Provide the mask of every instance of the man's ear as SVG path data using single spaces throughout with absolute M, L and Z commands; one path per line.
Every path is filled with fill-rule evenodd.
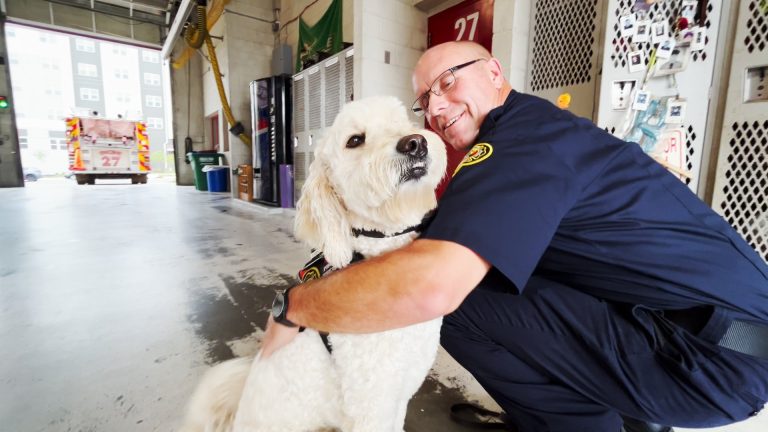
M 327 261 L 335 267 L 342 267 L 348 264 L 352 258 L 352 238 L 351 227 L 346 216 L 346 208 L 329 181 L 327 173 L 328 167 L 321 159 L 315 159 L 309 170 L 309 175 L 302 189 L 301 197 L 297 203 L 297 209 L 294 229 L 296 237 L 313 247 L 322 251 Z
M 491 79 L 497 89 L 502 88 L 504 81 L 503 70 L 501 65 L 498 59 L 492 56 L 487 62 L 489 72 L 491 76 Z

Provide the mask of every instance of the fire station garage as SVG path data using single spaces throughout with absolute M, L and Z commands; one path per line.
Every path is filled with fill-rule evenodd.
M 571 382 L 538 363 L 522 379 L 527 387 L 510 399 L 499 390 L 513 379 L 491 373 L 451 349 L 447 333 L 464 309 L 430 309 L 423 319 L 397 309 L 425 301 L 377 299 L 362 289 L 379 284 L 399 293 L 421 290 L 420 266 L 371 277 L 363 271 L 423 243 L 445 239 L 449 211 L 467 211 L 456 200 L 498 191 L 500 198 L 467 201 L 502 207 L 503 189 L 467 186 L 473 169 L 505 156 L 493 122 L 527 102 L 550 114 L 530 124 L 531 131 L 565 118 L 617 145 L 629 146 L 669 188 L 694 200 L 728 231 L 762 278 L 762 291 L 753 294 L 748 329 L 733 346 L 724 335 L 711 350 L 734 350 L 768 368 L 768 305 L 768 2 L 759 0 L 90 0 L 1 0 L 0 56 L 4 76 L 0 83 L 0 335 L 4 349 L 0 362 L 0 431 L 404 431 L 543 430 L 614 430 L 548 424 L 552 405 L 522 402 L 541 387 Z M 618 431 L 768 431 L 768 415 L 759 411 L 765 401 L 756 389 L 737 390 L 753 399 L 749 417 L 728 413 L 730 421 L 695 422 L 680 404 L 677 424 L 658 422 L 648 404 L 637 402 L 638 410 L 613 408 L 613 387 L 600 396 L 551 394 L 566 412 L 588 397 L 613 417 Z M 458 97 L 474 67 L 501 71 L 493 79 L 512 89 L 475 131 L 488 139 L 465 148 L 443 143 L 475 110 L 438 121 L 441 104 Z M 692 279 L 703 265 L 676 244 L 678 235 L 694 235 L 699 227 L 667 225 L 662 258 L 629 260 L 643 276 L 674 267 Z M 459 221 L 470 233 L 505 231 L 501 226 L 519 224 L 501 211 L 490 222 L 470 216 Z M 452 41 L 469 41 L 431 61 L 461 58 L 422 78 L 428 49 Z M 453 286 L 474 272 L 467 261 L 431 274 L 431 285 Z M 489 267 L 472 295 L 497 277 L 514 288 L 519 280 L 487 255 L 476 252 Z M 547 220 L 568 201 L 530 196 L 513 204 L 520 209 L 541 204 L 537 219 Z M 261 351 L 278 332 L 267 331 L 267 320 L 292 342 L 268 354 Z M 534 250 L 529 278 L 541 277 L 550 256 Z M 309 297 L 309 290 L 343 286 L 352 294 Z M 345 312 L 352 299 L 368 299 L 371 314 Z M 506 347 L 496 340 L 472 352 L 492 356 Z M 551 149 L 568 134 L 552 125 Z M 509 166 L 509 184 L 527 181 Z M 467 344 L 488 336 L 478 326 Z M 564 360 L 570 355 L 554 345 L 549 352 Z M 481 240 L 468 239 L 464 249 L 471 252 Z M 528 231 L 543 232 L 545 223 L 536 221 Z M 668 389 L 659 387 L 657 400 L 664 400 Z M 470 46 L 478 56 L 460 56 Z

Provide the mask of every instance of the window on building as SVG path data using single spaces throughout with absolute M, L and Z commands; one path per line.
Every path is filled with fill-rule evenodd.
M 149 85 L 155 86 L 159 86 L 160 84 L 160 76 L 159 74 L 151 73 L 145 73 L 143 74 L 144 80 L 144 84 Z
M 50 144 L 50 148 L 53 150 L 67 150 L 67 144 L 65 139 L 60 139 L 52 138 L 50 139 L 49 140 Z
M 51 149 L 65 150 L 67 149 L 66 136 L 66 132 L 62 131 L 48 131 L 49 138 L 49 142 L 51 146 Z
M 155 63 L 159 63 L 159 53 L 155 51 L 146 50 L 142 50 L 142 60 L 146 62 Z
M 120 79 L 128 79 L 129 75 L 128 74 L 128 69 L 120 68 L 114 70 L 114 74 L 115 78 Z
M 117 93 L 115 97 L 115 100 L 119 103 L 126 103 L 124 104 L 130 103 L 131 99 L 130 94 L 128 93 Z
M 162 118 L 152 117 L 148 117 L 146 123 L 147 127 L 153 129 L 162 129 L 163 127 L 163 120 Z
M 88 88 L 80 88 L 80 99 L 82 100 L 99 101 L 100 99 L 100 93 L 98 89 Z
M 78 75 L 82 76 L 93 77 L 98 77 L 97 66 L 94 64 L 82 63 L 78 63 Z
M 118 55 L 124 56 L 127 55 L 127 49 L 124 47 L 116 45 L 114 45 L 112 49 L 113 54 Z
M 64 111 L 60 109 L 52 109 L 48 111 L 48 119 L 53 120 L 62 120 L 65 118 Z
M 147 95 L 145 99 L 146 106 L 151 107 L 161 107 L 162 105 L 162 101 L 160 96 L 151 95 Z
M 91 52 L 91 53 L 95 52 L 95 42 L 85 39 L 77 38 L 75 41 L 75 47 L 77 51 L 86 52 Z

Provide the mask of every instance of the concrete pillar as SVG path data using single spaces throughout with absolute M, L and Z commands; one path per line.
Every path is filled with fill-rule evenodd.
M 202 61 L 199 55 L 195 55 L 183 66 L 178 69 L 171 67 L 171 86 L 173 97 L 173 127 L 175 163 L 178 185 L 193 185 L 193 173 L 189 164 L 185 163 L 187 151 L 191 149 L 184 143 L 187 138 L 192 139 L 191 150 L 201 150 L 205 148 L 203 105 Z M 179 41 L 175 47 L 172 58 L 177 58 L 186 47 L 184 41 Z
M 0 58 L 6 59 L 0 66 L 0 95 L 5 96 L 8 108 L 0 108 L 0 187 L 20 187 L 24 186 L 19 145 L 15 119 L 9 66 L 5 34 L 5 17 L 0 11 Z

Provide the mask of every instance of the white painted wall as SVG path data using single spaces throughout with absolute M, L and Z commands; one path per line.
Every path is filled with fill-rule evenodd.
M 251 135 L 251 122 L 249 85 L 252 80 L 271 76 L 271 62 L 275 37 L 270 24 L 238 15 L 225 13 L 222 17 L 226 24 L 226 34 L 224 42 L 227 46 L 227 62 L 229 90 L 229 102 L 234 115 L 245 127 L 247 136 Z M 229 127 L 222 112 L 220 117 L 223 121 L 222 134 L 227 135 L 230 145 L 227 154 L 229 165 L 252 164 L 252 148 L 247 146 L 236 136 L 228 132 Z M 272 0 L 233 0 L 227 5 L 228 9 L 250 16 L 254 16 L 269 20 L 273 19 Z M 225 142 L 225 137 L 221 136 L 220 143 Z M 236 187 L 232 196 L 237 196 Z
M 193 185 L 193 175 L 190 165 L 185 162 L 185 139 L 188 135 L 193 141 L 193 150 L 200 150 L 204 148 L 203 111 L 203 87 L 202 78 L 203 61 L 201 56 L 196 55 L 191 57 L 187 64 L 178 69 L 170 68 L 171 81 L 173 124 L 173 132 L 175 147 L 175 163 L 178 185 Z M 179 58 L 185 47 L 185 43 L 178 42 L 175 47 L 172 54 L 172 58 Z
M 251 136 L 249 84 L 251 80 L 271 76 L 271 61 L 275 38 L 270 24 L 232 13 L 225 12 L 210 30 L 211 35 L 224 38 L 212 40 L 214 46 L 225 93 L 235 119 L 243 124 L 246 135 Z M 207 59 L 202 62 L 203 114 L 206 118 L 218 112 L 219 118 L 219 151 L 225 154 L 224 163 L 233 167 L 242 164 L 250 164 L 252 159 L 252 149 L 229 131 L 230 126 L 227 121 L 222 105 L 211 64 Z M 267 20 L 273 20 L 272 0 L 233 0 L 227 4 L 226 9 L 245 15 L 257 17 Z M 204 148 L 212 148 L 210 137 L 210 126 L 207 120 L 204 124 Z M 201 51 L 208 57 L 208 51 L 205 45 Z M 234 197 L 237 193 L 236 188 L 231 188 Z M 236 184 L 231 180 L 230 186 Z
M 418 59 L 426 48 L 428 17 L 458 3 L 454 0 L 439 2 L 426 12 L 416 8 L 413 0 L 385 0 L 381 1 L 355 0 L 355 39 L 355 86 L 356 98 L 382 94 L 395 95 L 409 107 L 414 98 L 411 83 L 411 73 Z M 494 2 L 493 55 L 500 60 L 506 76 L 514 88 L 523 90 L 527 74 L 529 33 L 531 5 L 529 0 L 507 0 Z M 385 62 L 385 51 L 390 52 L 390 63 Z
M 412 0 L 389 0 L 383 1 L 355 0 L 355 36 L 354 40 L 355 50 L 355 71 L 354 75 L 355 99 L 376 95 L 393 95 L 399 98 L 406 106 L 410 106 L 414 99 L 411 82 L 411 73 L 418 59 L 426 48 L 427 13 L 412 6 Z M 385 53 L 389 51 L 389 63 L 385 63 Z
M 492 43 L 493 47 L 493 55 L 500 60 L 506 77 L 514 89 L 521 91 L 524 90 L 528 67 L 529 40 L 530 26 L 531 2 L 527 0 L 508 0 L 504 1 L 495 1 L 494 6 L 493 28 L 494 28 Z

